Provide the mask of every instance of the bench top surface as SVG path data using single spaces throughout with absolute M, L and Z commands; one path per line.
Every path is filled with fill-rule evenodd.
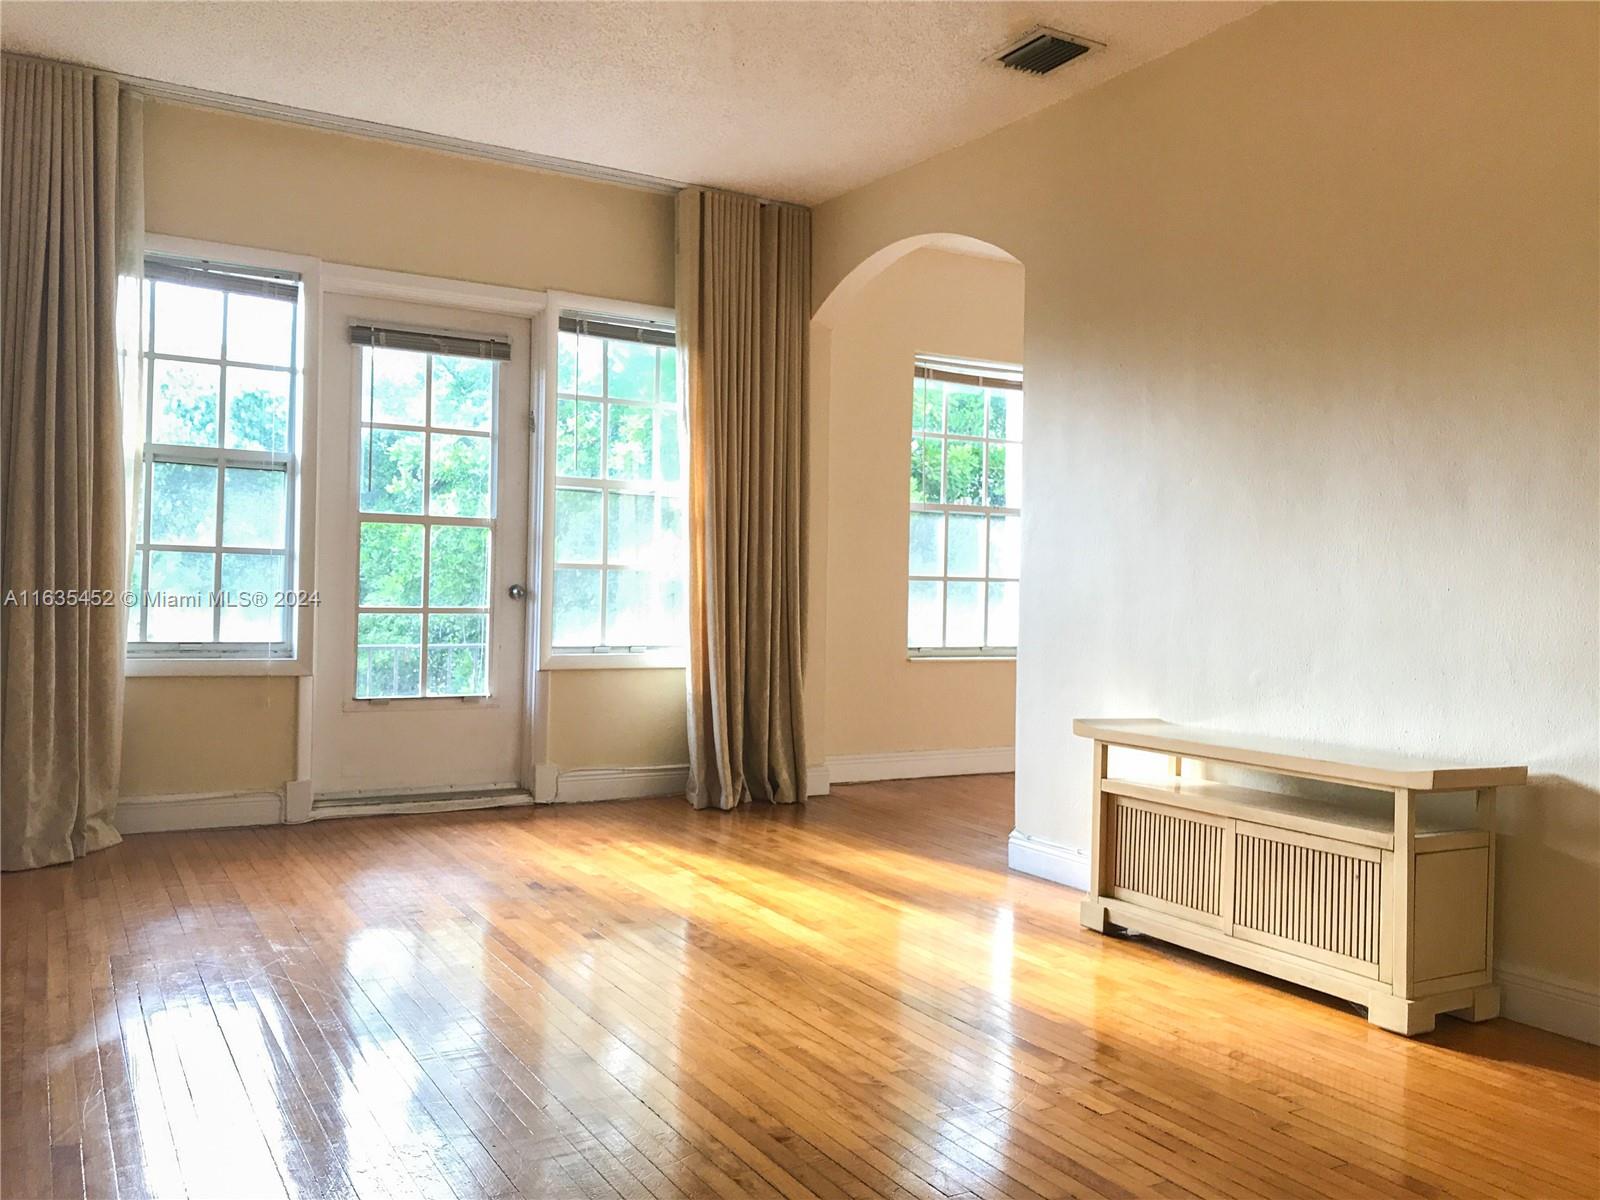
M 1074 734 L 1115 745 L 1201 758 L 1370 787 L 1422 790 L 1455 790 L 1523 784 L 1528 776 L 1526 766 L 1459 764 L 1391 753 L 1178 725 L 1157 719 L 1078 718 L 1073 724 Z

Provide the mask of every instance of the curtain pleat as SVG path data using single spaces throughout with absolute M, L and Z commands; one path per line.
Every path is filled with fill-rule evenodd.
M 702 189 L 687 189 L 678 201 L 678 322 L 689 431 L 690 665 L 687 673 L 690 757 L 689 799 L 697 807 L 731 808 L 750 798 L 787 804 L 804 798 L 805 763 L 802 678 L 804 652 L 806 407 L 810 216 L 805 210 Z
M 0 614 L 3 765 L 0 769 L 0 864 L 7 870 L 61 862 L 120 840 L 112 823 L 120 762 L 126 608 L 121 603 L 126 561 L 121 379 L 128 349 L 118 350 L 118 301 L 130 293 L 118 270 L 138 262 L 140 176 L 135 107 L 124 113 L 116 81 L 81 69 L 7 57 L 4 62 L 4 308 L 0 315 L 0 524 L 0 571 L 6 603 Z

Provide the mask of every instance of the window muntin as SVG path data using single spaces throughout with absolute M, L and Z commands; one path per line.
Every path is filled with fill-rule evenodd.
M 355 698 L 365 700 L 489 695 L 491 585 L 496 496 L 498 364 L 490 358 L 363 345 L 359 365 L 360 401 L 356 472 L 358 519 Z
M 907 646 L 912 655 L 1014 655 L 1018 620 L 1022 486 L 1022 379 L 1020 369 L 918 356 L 913 380 L 907 624 Z
M 295 505 L 294 461 L 298 423 L 302 304 L 298 276 L 289 273 L 154 256 L 146 260 L 143 345 L 145 443 L 139 466 L 140 507 L 133 556 L 128 636 L 130 654 L 142 656 L 292 656 Z
M 634 328 L 615 318 L 588 320 L 564 314 L 558 334 L 554 422 L 554 468 L 550 643 L 553 654 L 640 652 L 679 647 L 686 643 L 684 433 L 677 391 L 677 353 L 662 326 Z

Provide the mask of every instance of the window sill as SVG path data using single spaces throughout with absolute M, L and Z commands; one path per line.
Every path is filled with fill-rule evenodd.
M 1001 662 L 1016 663 L 1016 653 L 944 653 L 932 652 L 920 653 L 912 652 L 907 654 L 907 661 L 914 663 L 923 662 L 955 663 L 966 662 Z
M 575 652 L 552 652 L 544 655 L 540 670 L 668 669 L 685 669 L 689 662 L 686 648 L 671 649 L 636 652 L 595 653 Z
M 130 677 L 220 677 L 305 676 L 311 674 L 310 663 L 299 658 L 225 658 L 130 656 L 125 659 L 125 676 Z
M 450 711 L 495 710 L 505 707 L 504 699 L 493 695 L 476 696 L 410 696 L 358 698 L 346 698 L 341 703 L 342 711 L 348 713 L 386 713 L 402 711 L 441 713 Z

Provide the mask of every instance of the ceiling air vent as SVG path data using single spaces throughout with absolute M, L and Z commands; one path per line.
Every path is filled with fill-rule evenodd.
M 1024 37 L 1019 43 L 997 56 L 997 60 L 1006 67 L 1038 75 L 1046 74 L 1095 48 L 1095 44 L 1048 29 L 1037 28 Z

